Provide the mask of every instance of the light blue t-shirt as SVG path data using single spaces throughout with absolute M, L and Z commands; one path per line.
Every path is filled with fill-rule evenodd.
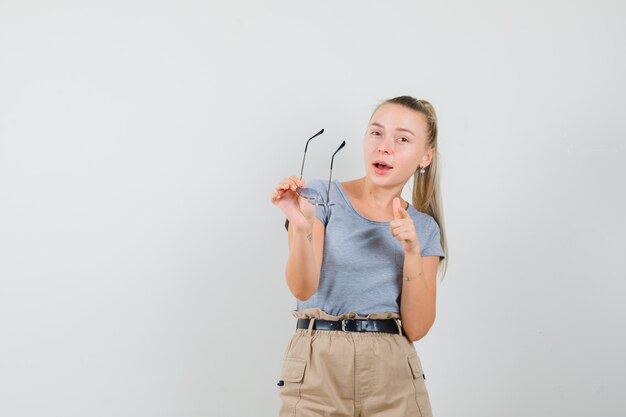
M 389 227 L 389 222 L 380 222 L 367 219 L 356 212 L 340 183 L 333 179 L 330 191 L 330 202 L 335 204 L 328 210 L 318 205 L 316 215 L 326 226 L 323 259 L 318 290 L 307 301 L 297 301 L 297 310 L 318 308 L 331 315 L 353 312 L 363 316 L 373 313 L 400 312 L 400 301 L 404 255 L 401 242 L 392 236 Z M 443 259 L 444 255 L 440 241 L 440 232 L 438 224 L 430 215 L 417 211 L 410 203 L 407 210 L 413 221 L 420 241 L 421 256 L 438 256 Z M 308 182 L 305 186 L 315 189 L 326 198 L 328 181 L 316 179 Z

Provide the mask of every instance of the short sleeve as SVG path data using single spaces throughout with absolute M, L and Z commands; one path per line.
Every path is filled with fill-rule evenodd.
M 319 179 L 314 179 L 305 183 L 305 187 L 312 188 L 322 195 L 325 201 L 327 194 L 328 190 L 327 185 L 327 181 L 325 182 Z M 316 206 L 316 217 L 322 221 L 326 225 L 328 224 L 327 209 L 323 206 Z M 285 229 L 288 230 L 289 222 L 288 218 L 285 221 Z
M 430 227 L 431 231 L 427 235 L 428 237 L 425 242 L 420 242 L 421 248 L 420 252 L 421 256 L 439 256 L 441 260 L 445 258 L 441 243 L 440 230 L 439 226 L 435 220 L 431 218 Z

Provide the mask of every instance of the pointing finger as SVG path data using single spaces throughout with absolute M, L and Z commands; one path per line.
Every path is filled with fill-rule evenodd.
M 401 211 L 400 213 L 401 208 L 400 199 L 397 197 L 396 196 L 393 200 L 393 205 L 394 219 L 396 219 L 396 220 L 401 218 Z

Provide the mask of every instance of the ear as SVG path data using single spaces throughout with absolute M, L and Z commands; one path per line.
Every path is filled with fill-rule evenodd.
M 423 157 L 421 161 L 419 166 L 425 168 L 430 165 L 431 162 L 434 155 L 435 149 L 431 147 Z

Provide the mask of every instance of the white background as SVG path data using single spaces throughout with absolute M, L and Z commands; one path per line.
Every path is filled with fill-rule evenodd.
M 437 321 L 427 336 L 417 343 L 435 416 L 625 416 L 624 379 L 626 372 L 626 308 L 625 213 L 626 6 L 620 1 L 477 1 L 471 2 L 277 1 L 245 2 L 169 1 L 0 1 L 0 416 L 231 417 L 276 415 L 279 403 L 276 384 L 284 350 L 296 324 L 290 312 L 296 305 L 283 280 L 287 246 L 282 213 L 268 201 L 274 185 L 283 176 L 298 174 L 305 140 L 322 127 L 327 131 L 309 147 L 305 178 L 326 177 L 331 153 L 344 138 L 348 144 L 335 159 L 334 178 L 345 181 L 363 176 L 361 141 L 370 113 L 381 100 L 405 93 L 432 101 L 438 113 L 444 212 L 449 241 L 449 271 L 438 289 Z

